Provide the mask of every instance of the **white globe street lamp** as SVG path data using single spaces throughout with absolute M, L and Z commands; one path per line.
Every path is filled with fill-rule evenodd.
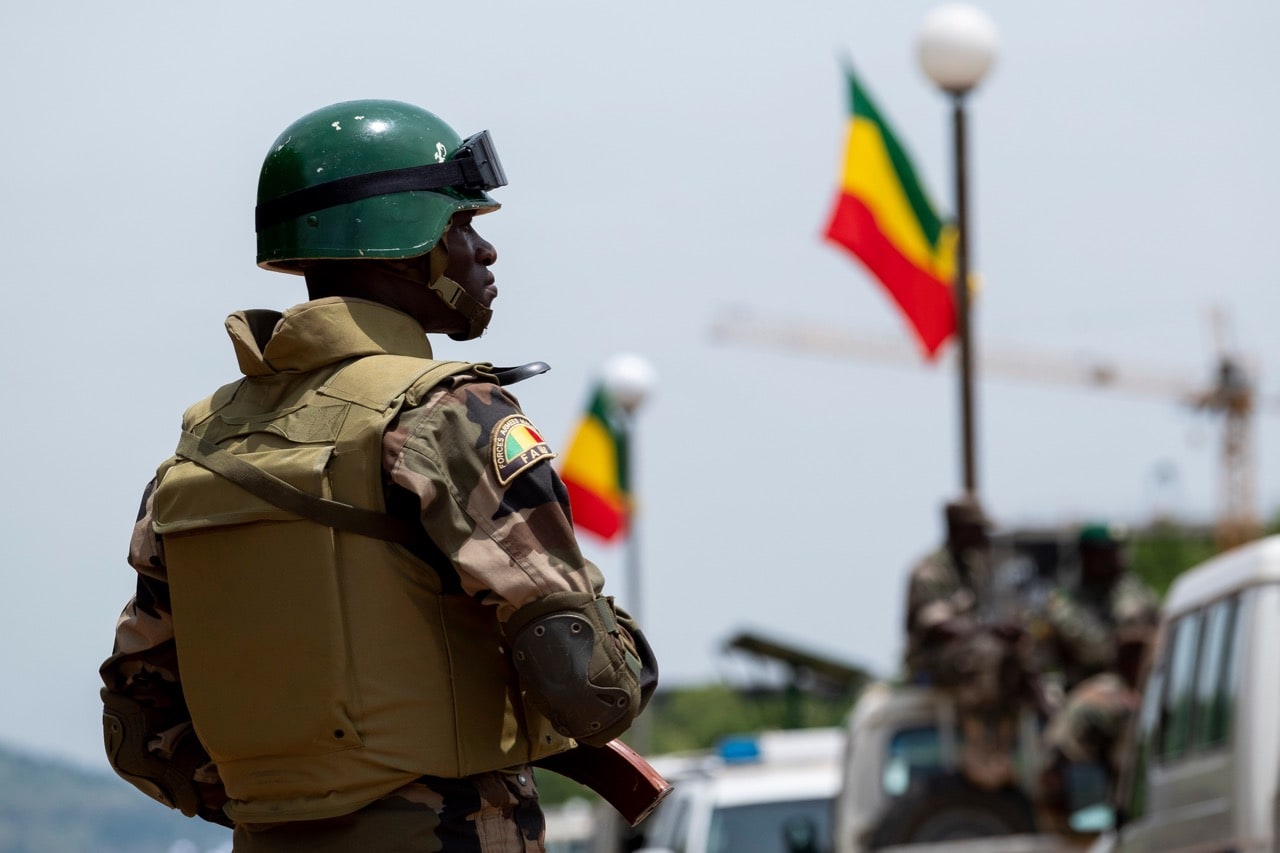
M 962 478 L 965 494 L 977 500 L 977 480 L 975 460 L 972 333 L 970 328 L 969 257 L 969 230 L 966 165 L 965 95 L 979 83 L 994 61 L 998 38 L 996 28 L 983 11 L 969 4 L 958 2 L 941 5 L 926 16 L 918 36 L 917 52 L 920 63 L 927 76 L 952 98 L 955 186 L 955 212 L 957 233 L 954 293 L 958 347 L 958 362 L 961 427 Z
M 936 8 L 926 17 L 920 30 L 917 43 L 918 58 L 924 71 L 935 84 L 946 91 L 954 93 L 966 92 L 978 84 L 992 65 L 998 44 L 998 34 L 994 24 L 984 12 L 976 7 L 965 3 L 952 3 Z
M 615 402 L 630 415 L 640 407 L 651 392 L 656 382 L 656 373 L 650 362 L 641 356 L 631 353 L 622 353 L 612 357 L 605 362 L 602 372 L 604 386 Z

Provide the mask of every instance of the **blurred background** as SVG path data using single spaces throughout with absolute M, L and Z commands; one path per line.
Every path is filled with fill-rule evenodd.
M 305 298 L 300 280 L 255 269 L 252 215 L 258 167 L 277 134 L 299 115 L 334 101 L 372 97 L 407 100 L 437 112 L 464 135 L 489 128 L 510 178 L 501 210 L 476 224 L 498 250 L 496 320 L 478 343 L 438 342 L 439 356 L 505 364 L 544 359 L 553 371 L 516 389 L 526 411 L 556 449 L 567 443 L 605 360 L 623 350 L 650 360 L 656 380 L 633 426 L 638 562 L 620 544 L 582 540 L 623 605 L 639 610 L 663 668 L 664 688 L 695 691 L 751 682 L 725 644 L 751 631 L 874 674 L 897 672 L 906 567 L 941 539 L 943 502 L 961 490 L 954 364 L 921 359 L 899 312 L 860 265 L 821 238 L 840 181 L 848 108 L 841 62 L 850 60 L 905 144 L 940 213 L 952 211 L 950 103 L 918 69 L 914 37 L 933 1 L 611 5 L 573 2 L 458 4 L 313 2 L 89 5 L 53 0 L 11 8 L 0 36 L 7 130 L 0 138 L 9 326 L 0 346 L 8 404 L 0 431 L 7 453 L 2 559 L 9 605 L 0 636 L 8 676 L 0 748 L 90 775 L 103 770 L 96 667 L 110 652 L 115 618 L 134 588 L 124 551 L 143 485 L 175 445 L 181 410 L 235 373 L 221 318 L 242 307 L 284 308 Z M 1001 526 L 1071 525 L 1102 517 L 1141 528 L 1165 521 L 1208 532 L 1223 513 L 1223 416 L 1189 405 L 1185 391 L 1212 390 L 1224 355 L 1246 368 L 1256 412 L 1247 421 L 1250 511 L 1265 524 L 1279 507 L 1276 314 L 1272 208 L 1280 186 L 1280 166 L 1270 152 L 1280 116 L 1271 88 L 1280 64 L 1268 38 L 1280 22 L 1280 7 L 1262 0 L 986 3 L 1001 35 L 997 61 L 969 104 L 970 262 L 982 281 L 971 315 L 976 350 L 991 362 L 977 382 L 977 462 L 984 505 Z M 714 337 L 727 316 L 769 328 L 821 326 L 869 346 L 841 355 Z M 1103 388 L 1089 380 L 1103 369 L 1134 380 Z

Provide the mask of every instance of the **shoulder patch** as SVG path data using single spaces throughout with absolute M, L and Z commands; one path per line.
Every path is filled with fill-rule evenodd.
M 515 414 L 503 418 L 493 430 L 492 452 L 495 471 L 500 484 L 505 486 L 520 473 L 541 460 L 556 457 L 526 416 Z

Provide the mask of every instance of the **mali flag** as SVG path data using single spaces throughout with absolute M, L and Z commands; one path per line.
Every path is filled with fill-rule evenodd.
M 927 355 L 932 358 L 955 330 L 956 320 L 952 289 L 955 275 L 956 230 L 953 224 L 939 219 L 922 188 L 906 152 L 850 68 L 846 72 L 851 104 L 845 161 L 841 186 L 824 237 L 852 252 L 883 285 L 905 315 Z
M 581 420 L 565 454 L 560 475 L 568 491 L 574 525 L 609 541 L 625 532 L 629 506 L 629 489 L 626 480 L 626 435 L 621 426 L 622 416 L 602 385 L 597 385 L 587 410 Z

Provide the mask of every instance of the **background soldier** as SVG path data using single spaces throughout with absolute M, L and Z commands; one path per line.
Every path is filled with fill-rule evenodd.
M 910 571 L 906 613 L 908 677 L 915 683 L 930 684 L 947 691 L 955 703 L 963 736 L 961 763 L 965 777 L 983 788 L 996 789 L 1013 782 L 1012 748 L 1024 687 L 1016 626 L 986 624 L 981 617 L 983 593 L 990 581 L 989 521 L 976 500 L 968 497 L 945 505 L 947 536 L 944 547 L 925 558 Z
M 424 331 L 466 340 L 482 334 L 492 312 L 494 248 L 473 228 L 473 217 L 499 207 L 487 192 L 507 182 L 486 132 L 464 140 L 434 114 L 398 101 L 356 101 L 326 107 L 297 120 L 273 143 L 260 172 L 257 212 L 258 262 L 267 269 L 304 275 L 311 301 L 283 312 L 243 311 L 226 320 L 243 377 L 187 410 L 178 450 L 148 486 L 129 550 L 139 587 L 119 621 L 114 654 L 102 665 L 105 741 L 115 770 L 147 794 L 188 814 L 234 825 L 235 851 L 522 851 L 543 849 L 543 825 L 529 762 L 583 743 L 602 744 L 627 729 L 656 686 L 656 668 L 638 627 L 602 593 L 602 575 L 579 551 L 550 449 L 503 385 L 538 371 L 434 360 Z
M 929 554 L 911 569 L 908 580 L 906 622 L 907 645 L 906 662 L 908 677 L 916 683 L 935 683 L 942 675 L 941 662 L 944 651 L 958 638 L 968 636 L 977 623 L 978 598 L 977 585 L 984 573 L 989 549 L 989 522 L 977 501 L 970 497 L 945 504 L 946 539 L 943 547 Z
M 1127 568 L 1127 531 L 1116 525 L 1091 524 L 1082 528 L 1079 534 L 1080 575 L 1075 585 L 1060 587 L 1051 594 L 1046 605 L 1045 619 L 1049 633 L 1050 655 L 1060 669 L 1066 691 L 1094 674 L 1117 671 L 1118 645 L 1115 633 L 1120 624 L 1129 626 L 1131 632 L 1153 631 L 1158 621 L 1159 601 L 1153 590 Z
M 1133 716 L 1140 706 L 1140 675 L 1145 656 L 1154 635 L 1154 628 L 1142 621 L 1120 624 L 1114 633 L 1116 669 L 1089 676 L 1074 687 L 1045 730 L 1045 766 L 1041 777 L 1042 801 L 1052 822 L 1066 828 L 1070 810 L 1108 801 L 1118 779 L 1125 735 Z M 1070 803 L 1072 793 L 1076 799 L 1089 801 Z
M 1127 569 L 1127 531 L 1116 525 L 1090 524 L 1079 531 L 1080 574 L 1077 583 L 1054 590 L 1047 601 L 1045 618 L 1049 631 L 1049 659 L 1056 661 L 1066 692 L 1065 700 L 1045 730 L 1046 766 L 1042 779 L 1046 805 L 1056 820 L 1066 821 L 1072 780 L 1087 780 L 1090 773 L 1105 789 L 1114 786 L 1118 771 L 1116 751 L 1139 701 L 1138 685 L 1141 666 L 1159 620 L 1159 601 L 1153 590 Z

